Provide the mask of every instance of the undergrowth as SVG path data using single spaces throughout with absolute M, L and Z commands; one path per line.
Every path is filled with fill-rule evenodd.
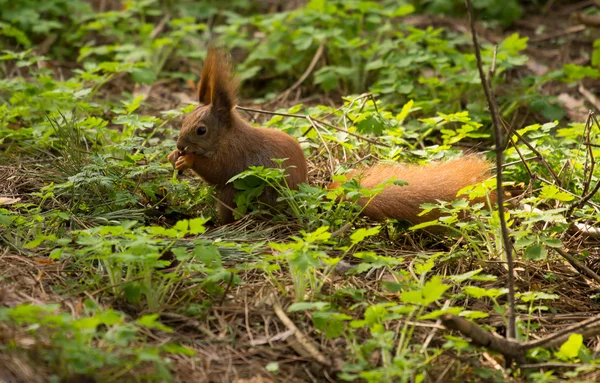
M 493 179 L 463 190 L 456 200 L 423 205 L 423 214 L 435 210 L 443 213 L 441 218 L 415 226 L 397 221 L 374 223 L 361 218 L 357 199 L 374 197 L 385 185 L 368 191 L 343 176 L 347 170 L 378 161 L 424 163 L 460 157 L 465 146 L 491 150 L 489 119 L 468 36 L 446 28 L 421 28 L 401 22 L 406 16 L 449 12 L 457 1 L 426 2 L 313 0 L 303 6 L 270 12 L 254 2 L 235 1 L 228 8 L 217 2 L 130 0 L 102 12 L 82 0 L 16 1 L 0 1 L 0 101 L 0 160 L 7 176 L 0 197 L 0 242 L 5 255 L 35 260 L 38 265 L 62 265 L 55 279 L 39 272 L 47 299 L 12 304 L 0 298 L 0 354 L 25 351 L 33 361 L 39 356 L 56 382 L 80 374 L 102 381 L 185 381 L 190 367 L 207 361 L 204 347 L 244 342 L 241 348 L 266 347 L 290 336 L 264 315 L 268 295 L 288 303 L 286 313 L 341 366 L 334 379 L 345 381 L 432 381 L 443 372 L 433 366 L 442 362 L 457 378 L 466 373 L 475 381 L 503 381 L 501 370 L 482 363 L 471 369 L 467 360 L 480 357 L 483 351 L 434 324 L 442 314 L 452 313 L 495 328 L 504 328 L 506 308 L 505 270 L 488 266 L 502 260 L 498 215 L 489 196 L 496 183 Z M 502 117 L 507 121 L 521 121 L 506 146 L 506 184 L 522 191 L 521 202 L 507 204 L 506 215 L 518 260 L 538 271 L 542 282 L 518 285 L 519 339 L 537 336 L 540 315 L 557 312 L 558 292 L 539 285 L 560 278 L 548 268 L 555 262 L 554 251 L 575 244 L 569 232 L 574 222 L 597 223 L 600 197 L 592 196 L 587 204 L 573 205 L 598 182 L 598 169 L 590 161 L 600 153 L 594 141 L 600 127 L 592 121 L 570 121 L 554 94 L 541 91 L 551 84 L 569 88 L 600 75 L 596 67 L 572 64 L 556 67 L 542 75 L 516 75 L 526 62 L 528 38 L 512 32 L 496 48 L 484 43 L 482 54 L 487 68 L 495 61 L 494 85 L 498 90 Z M 193 109 L 195 81 L 210 38 L 231 49 L 242 84 L 243 104 L 262 103 L 276 114 L 269 117 L 240 109 L 244 117 L 295 136 L 305 151 L 312 176 L 311 183 L 289 191 L 282 169 L 251 168 L 231 180 L 239 191 L 235 202 L 240 221 L 230 227 L 216 228 L 214 190 L 196 178 L 174 173 L 165 156 L 173 149 L 182 115 Z M 550 381 L 555 374 L 572 378 L 598 362 L 591 346 L 574 336 L 558 350 L 537 349 L 528 356 L 531 363 L 575 363 L 572 370 L 513 371 L 519 377 Z M 524 8 L 516 1 L 486 1 L 491 7 L 477 7 L 496 23 L 507 26 L 519 18 Z M 289 360 L 273 354 L 258 360 L 263 375 L 275 380 L 290 376 Z M 274 212 L 263 209 L 256 199 L 267 185 L 278 191 L 286 207 Z M 289 87 L 325 97 L 315 100 L 279 96 Z M 256 299 L 236 319 L 243 291 Z M 316 63 L 303 85 L 292 86 L 316 57 Z M 0 277 L 0 292 L 14 288 L 11 275 Z M 333 191 L 324 187 L 332 178 L 343 185 Z M 222 314 L 229 302 L 236 314 Z M 428 234 L 422 230 L 442 229 L 442 234 Z M 475 197 L 486 202 L 469 205 Z M 583 256 L 595 249 L 582 247 Z

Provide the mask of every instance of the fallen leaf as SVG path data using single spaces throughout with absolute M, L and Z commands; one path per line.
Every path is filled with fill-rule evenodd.
M 8 205 L 16 203 L 20 201 L 22 199 L 20 198 L 16 198 L 0 197 L 0 205 Z
M 258 375 L 248 379 L 237 378 L 232 382 L 237 383 L 274 383 L 271 379 Z
M 566 110 L 567 114 L 572 121 L 586 121 L 588 112 L 584 104 L 584 100 L 576 98 L 566 93 L 562 93 L 556 98 L 562 102 Z
M 535 61 L 531 59 L 530 59 L 526 62 L 525 66 L 535 74 L 539 76 L 543 75 L 547 73 L 549 68 L 546 66 Z

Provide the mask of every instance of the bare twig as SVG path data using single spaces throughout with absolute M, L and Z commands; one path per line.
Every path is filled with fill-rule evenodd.
M 311 117 L 312 120 L 316 122 L 331 128 L 348 134 L 357 138 L 376 145 L 387 147 L 391 147 L 390 145 L 383 143 L 377 141 L 360 135 L 352 132 L 347 131 L 344 129 L 317 118 Z M 238 106 L 235 108 L 245 111 L 253 112 L 271 115 L 278 115 L 286 117 L 296 118 L 307 119 L 307 115 L 294 114 L 268 111 Z
M 335 166 L 333 162 L 333 158 L 334 158 L 327 144 L 320 131 L 318 126 L 310 116 L 305 117 L 310 123 L 314 130 L 316 132 L 324 146 L 327 152 L 328 156 L 328 162 L 329 166 L 330 176 L 334 176 Z
M 583 84 L 579 84 L 578 90 L 597 110 L 600 110 L 600 103 L 594 94 L 592 93 L 583 86 Z
M 584 135 L 584 138 L 586 142 L 586 159 L 584 169 L 584 187 L 580 199 L 573 203 L 566 212 L 566 217 L 569 221 L 574 210 L 580 208 L 591 200 L 596 193 L 600 190 L 600 181 L 598 181 L 592 190 L 588 192 L 590 186 L 592 181 L 594 168 L 595 168 L 595 159 L 591 143 L 591 132 L 593 124 L 599 125 L 594 113 L 590 110 L 586 123 Z
M 517 160 L 512 162 L 505 163 L 502 165 L 504 169 L 505 168 L 518 164 L 523 163 L 526 165 L 526 163 L 530 161 L 537 160 L 538 158 L 537 156 L 524 158 L 521 155 L 521 160 Z M 491 170 L 495 170 L 496 169 L 495 166 L 490 168 Z M 526 167 L 529 173 L 530 172 L 529 168 L 527 165 Z
M 280 100 L 286 100 L 289 94 L 293 91 L 299 87 L 313 71 L 322 55 L 324 50 L 325 45 L 322 41 L 309 65 L 305 71 L 297 81 L 289 88 L 283 92 L 267 104 L 270 105 Z
M 348 231 L 352 226 L 352 224 L 351 223 L 347 223 L 344 225 L 339 229 L 331 233 L 331 238 L 334 238 L 342 235 Z
M 217 202 L 221 204 L 226 208 L 239 216 L 244 216 L 244 214 L 242 214 L 234 208 L 230 206 L 222 201 L 217 197 L 214 194 L 213 197 Z
M 170 20 L 171 16 L 170 14 L 166 14 L 160 21 L 152 31 L 150 37 L 153 39 L 161 33 L 168 22 Z
M 503 244 L 505 254 L 508 268 L 508 317 L 507 338 L 511 339 L 516 336 L 515 305 L 514 270 L 512 247 L 509 237 L 503 206 L 504 201 L 502 164 L 503 160 L 502 129 L 498 108 L 491 85 L 491 79 L 486 77 L 482 66 L 482 62 L 478 39 L 475 24 L 473 8 L 470 0 L 465 0 L 467 7 L 478 70 L 483 88 L 489 105 L 494 131 L 496 158 L 496 190 L 497 206 L 502 234 Z
M 274 312 L 281 322 L 285 325 L 288 330 L 292 331 L 297 341 L 310 356 L 323 365 L 330 367 L 334 367 L 334 362 L 320 352 L 315 344 L 297 328 L 293 321 L 287 316 L 277 298 L 275 295 L 271 295 L 269 300 L 273 307 Z
M 575 333 L 581 334 L 585 338 L 589 338 L 597 335 L 600 331 L 600 315 L 598 315 L 568 327 L 544 338 L 526 342 L 520 342 L 513 340 L 502 338 L 484 330 L 475 324 L 463 318 L 449 314 L 445 314 L 440 318 L 445 327 L 459 332 L 470 339 L 472 344 L 483 347 L 501 354 L 506 358 L 516 360 L 522 367 L 526 359 L 526 354 L 528 350 L 539 347 L 550 348 L 554 348 L 559 346 L 567 340 L 569 336 Z
M 599 329 L 600 323 L 600 315 L 597 315 L 581 322 L 575 324 L 541 339 L 529 341 L 522 344 L 522 348 L 526 350 L 539 347 L 550 348 L 557 347 L 566 341 L 571 334 L 578 333 L 587 337 L 595 335 Z
M 600 283 L 600 276 L 596 273 L 567 252 L 561 249 L 557 248 L 558 249 L 554 249 L 569 262 L 576 270 L 597 282 Z
M 547 162 L 540 152 L 526 140 L 515 130 L 511 132 L 524 144 L 537 156 L 538 160 L 548 171 L 557 185 L 558 186 L 562 186 L 560 180 L 557 175 Z M 507 133 L 510 129 L 505 121 L 501 117 L 500 119 Z
M 444 326 L 450 329 L 457 331 L 471 339 L 471 343 L 477 346 L 481 346 L 493 351 L 498 352 L 507 357 L 509 357 L 521 363 L 525 362 L 525 358 L 522 352 L 520 343 L 516 341 L 499 337 L 482 329 L 473 323 L 463 318 L 449 314 L 445 314 L 440 318 Z
M 591 184 L 593 173 L 593 171 L 595 164 L 592 146 L 588 145 L 591 143 L 591 138 L 592 120 L 593 112 L 590 110 L 586 121 L 584 135 L 583 139 L 585 139 L 586 144 L 586 157 L 584 167 L 584 187 L 582 192 L 582 196 L 588 193 Z M 591 165 L 587 165 L 589 161 L 591 161 Z

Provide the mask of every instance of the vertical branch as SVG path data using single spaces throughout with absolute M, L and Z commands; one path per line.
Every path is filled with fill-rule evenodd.
M 504 201 L 503 186 L 503 176 L 502 172 L 503 154 L 504 146 L 502 140 L 502 126 L 500 122 L 500 117 L 497 104 L 494 96 L 491 84 L 491 78 L 487 78 L 483 70 L 481 56 L 475 24 L 473 8 L 470 0 L 465 0 L 467 8 L 470 25 L 479 74 L 486 98 L 488 102 L 493 124 L 496 156 L 496 188 L 497 206 L 501 228 L 503 244 L 508 268 L 508 319 L 507 338 L 515 338 L 516 334 L 515 305 L 514 269 L 512 249 L 512 245 L 509 238 L 503 205 Z

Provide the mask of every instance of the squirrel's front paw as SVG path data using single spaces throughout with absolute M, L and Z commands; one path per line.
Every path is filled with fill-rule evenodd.
M 176 149 L 169 154 L 167 158 L 170 163 L 175 167 L 176 163 L 176 162 L 181 155 L 180 152 L 180 150 Z
M 175 166 L 176 169 L 182 171 L 187 169 L 192 168 L 193 163 L 193 159 L 191 155 L 187 154 L 183 154 L 185 155 L 178 155 L 180 156 L 176 159 Z

